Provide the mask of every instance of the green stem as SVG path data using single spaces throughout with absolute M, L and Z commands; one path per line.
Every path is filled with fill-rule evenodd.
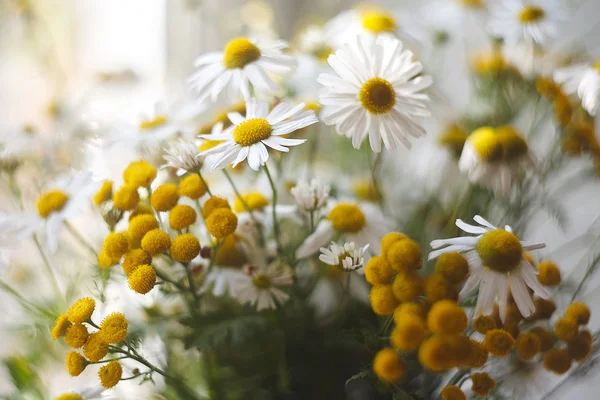
M 49 313 L 50 312 L 45 311 L 33 303 L 24 298 L 19 292 L 7 283 L 0 280 L 0 287 L 8 293 L 12 295 L 16 300 L 20 302 L 22 306 L 32 312 L 38 313 L 53 320 L 54 316 Z
M 199 300 L 194 281 L 193 275 L 189 263 L 185 263 L 184 265 L 186 272 L 187 280 L 188 278 L 189 289 L 193 298 L 194 298 L 195 303 L 197 304 Z
M 84 247 L 93 255 L 96 260 L 98 256 L 98 254 L 94 247 L 67 221 L 65 219 L 64 223 L 67 229 L 71 234 L 74 237 L 78 240 L 80 244 Z
M 237 199 L 239 199 L 242 204 L 244 208 L 249 214 L 252 221 L 259 231 L 261 235 L 261 242 L 263 242 L 265 238 L 262 238 L 262 230 L 261 225 L 257 219 L 247 203 L 243 197 L 240 193 L 233 181 L 229 173 L 226 169 L 222 169 L 223 173 L 230 184 L 235 194 Z
M 201 180 L 201 181 L 204 185 L 209 196 L 212 196 L 212 192 L 210 190 L 208 185 L 206 181 L 202 175 L 201 173 L 201 169 L 199 169 L 198 172 L 197 172 Z
M 169 283 L 173 285 L 178 289 L 183 292 L 187 291 L 187 290 L 182 284 L 167 277 L 166 275 L 156 268 L 155 269 L 156 275 L 164 281 Z
M 268 178 L 272 191 L 272 212 L 273 226 L 274 234 L 277 246 L 277 250 L 280 255 L 282 251 L 282 247 L 280 241 L 279 226 L 276 214 L 277 196 L 277 190 L 273 179 L 271 175 L 267 165 L 264 165 L 264 170 Z
M 58 282 L 46 253 L 41 245 L 36 233 L 33 233 L 32 237 L 41 256 L 44 264 L 46 268 L 52 284 L 58 296 L 65 300 L 60 289 Z

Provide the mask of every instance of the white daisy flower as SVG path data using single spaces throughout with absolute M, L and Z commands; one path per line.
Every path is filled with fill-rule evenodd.
M 299 180 L 295 186 L 290 191 L 295 200 L 298 209 L 306 213 L 311 213 L 317 211 L 325 206 L 329 197 L 330 187 L 329 185 L 320 185 L 318 179 L 314 178 L 309 183 L 304 180 Z
M 255 94 L 271 94 L 279 91 L 279 85 L 268 76 L 267 72 L 281 76 L 291 72 L 295 64 L 293 57 L 283 54 L 281 50 L 289 47 L 286 41 L 276 41 L 269 43 L 261 43 L 245 37 L 240 37 L 229 41 L 222 52 L 210 52 L 195 59 L 196 72 L 189 79 L 190 87 L 198 93 L 199 101 L 203 101 L 210 96 L 212 101 L 216 101 L 220 93 L 227 90 L 230 98 L 236 98 L 241 94 L 244 99 L 250 99 L 251 84 Z
M 48 190 L 41 194 L 37 203 L 37 207 L 39 216 L 45 219 L 46 231 L 46 245 L 50 253 L 56 252 L 58 245 L 58 240 L 63 224 L 70 219 L 80 215 L 83 211 L 91 206 L 91 198 L 97 190 L 99 184 L 91 179 L 93 174 L 86 172 L 81 172 L 71 176 L 66 176 L 60 178 L 48 187 Z
M 289 139 L 282 136 L 318 122 L 318 120 L 313 111 L 305 109 L 304 102 L 294 106 L 284 103 L 280 103 L 269 112 L 269 103 L 250 98 L 246 106 L 246 116 L 242 117 L 239 113 L 234 112 L 227 115 L 234 125 L 221 134 L 217 135 L 201 135 L 202 138 L 213 140 L 225 140 L 223 143 L 201 153 L 201 155 L 219 154 L 219 158 L 210 166 L 212 170 L 222 169 L 231 163 L 234 167 L 248 158 L 248 163 L 252 169 L 257 170 L 266 163 L 269 157 L 267 146 L 274 150 L 285 152 L 290 151 L 286 146 L 296 146 L 304 143 L 306 139 Z
M 545 44 L 551 39 L 556 37 L 558 32 L 558 24 L 563 19 L 566 14 L 566 10 L 561 5 L 559 0 L 503 0 L 491 8 L 491 19 L 488 26 L 491 35 L 502 38 L 509 44 L 514 44 L 523 40 L 528 41 L 532 41 L 539 44 Z
M 476 130 L 466 140 L 458 165 L 460 171 L 467 174 L 470 181 L 491 188 L 496 192 L 508 196 L 511 188 L 513 177 L 521 172 L 535 170 L 535 162 L 526 142 L 516 130 L 509 126 L 496 128 L 484 127 Z
M 439 249 L 429 253 L 428 260 L 434 259 L 447 252 L 463 252 L 470 266 L 470 276 L 460 292 L 460 297 L 464 298 L 479 284 L 479 291 L 475 315 L 482 313 L 486 315 L 492 314 L 495 300 L 499 306 L 501 319 L 504 321 L 506 314 L 509 289 L 520 312 L 525 318 L 533 314 L 535 307 L 528 290 L 530 287 L 539 297 L 548 298 L 550 293 L 537 280 L 537 269 L 529 263 L 524 256 L 524 252 L 544 248 L 546 244 L 539 242 L 520 241 L 507 224 L 504 229 L 497 228 L 477 214 L 473 219 L 481 226 L 475 226 L 464 223 L 461 219 L 456 220 L 456 226 L 468 233 L 478 235 L 435 240 L 430 244 L 433 249 Z
M 3 130 L 0 134 L 0 169 L 7 170 L 12 170 L 28 158 L 32 157 L 38 145 L 42 138 L 36 134 L 35 128 L 29 125 L 25 125 L 17 129 L 13 129 L 6 131 Z
M 346 202 L 342 202 L 337 204 L 331 204 L 326 217 L 319 222 L 315 231 L 305 239 L 296 251 L 296 258 L 301 259 L 316 253 L 319 249 L 332 241 L 336 234 L 344 235 L 345 240 L 354 242 L 356 246 L 360 246 L 371 245 L 365 250 L 367 253 L 367 260 L 370 255 L 374 255 L 379 253 L 379 243 L 382 237 L 390 230 L 389 224 L 382 212 L 376 205 L 367 203 L 357 204 Z
M 583 108 L 588 111 L 589 115 L 595 116 L 600 108 L 600 61 L 597 61 L 593 64 L 579 64 L 572 66 L 559 69 L 554 72 L 554 78 L 557 83 L 562 84 L 567 94 L 576 93 L 581 100 Z
M 359 248 L 356 248 L 354 242 L 347 242 L 342 246 L 338 245 L 333 241 L 328 248 L 320 248 L 321 253 L 319 257 L 319 260 L 328 265 L 337 267 L 344 271 L 353 271 L 363 267 L 364 263 L 363 253 L 368 249 L 369 244 Z
M 404 49 L 401 41 L 392 38 L 380 37 L 374 42 L 367 45 L 359 37 L 353 45 L 347 44 L 327 60 L 338 76 L 322 73 L 317 80 L 328 89 L 320 97 L 320 102 L 329 107 L 321 113 L 323 121 L 328 125 L 335 125 L 338 133 L 352 138 L 353 147 L 358 148 L 368 135 L 371 148 L 375 152 L 381 152 L 381 139 L 387 149 L 394 150 L 400 142 L 408 148 L 412 147 L 407 136 L 420 137 L 426 134 L 425 129 L 414 121 L 414 117 L 431 115 L 426 105 L 430 98 L 421 91 L 432 84 L 431 76 L 419 76 L 423 68 L 420 62 L 413 61 L 413 53 Z
M 440 44 L 449 39 L 463 38 L 470 39 L 468 35 L 479 35 L 483 30 L 483 25 L 487 16 L 487 6 L 485 0 L 435 0 L 426 3 L 421 9 L 422 21 L 423 25 L 429 29 L 433 44 Z M 472 28 L 482 28 L 476 30 Z
M 231 295 L 242 304 L 249 304 L 256 307 L 258 311 L 266 309 L 275 309 L 279 305 L 283 304 L 289 299 L 289 295 L 280 288 L 291 286 L 293 283 L 293 275 L 278 262 L 274 262 L 266 266 L 259 266 L 249 265 L 246 269 L 247 274 L 242 279 L 238 279 L 235 284 Z
M 310 25 L 299 33 L 296 42 L 298 50 L 306 54 L 310 54 L 319 59 L 325 60 L 328 55 L 331 51 L 331 46 L 328 42 L 326 32 L 322 26 L 314 25 Z
M 165 154 L 163 158 L 168 162 L 162 168 L 173 168 L 177 170 L 177 175 L 182 175 L 186 172 L 197 171 L 202 167 L 203 159 L 197 156 L 199 155 L 199 147 L 191 141 L 181 140 L 171 144 L 165 151 Z

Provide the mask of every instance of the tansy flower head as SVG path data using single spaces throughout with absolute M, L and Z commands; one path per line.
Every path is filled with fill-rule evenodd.
M 176 237 L 172 240 L 170 250 L 171 256 L 176 260 L 182 262 L 189 262 L 197 256 L 200 252 L 201 248 L 199 240 L 195 236 L 191 234 L 184 234 Z
M 365 201 L 375 203 L 379 202 L 381 199 L 381 195 L 378 190 L 373 184 L 371 179 L 358 179 L 352 182 L 352 190 L 356 197 L 362 201 Z
M 395 297 L 391 285 L 379 285 L 375 286 L 371 289 L 369 297 L 372 308 L 375 313 L 379 315 L 391 315 L 398 304 L 398 302 Z
M 129 276 L 128 281 L 130 288 L 136 292 L 141 294 L 145 294 L 152 290 L 156 282 L 156 273 L 153 267 L 149 265 L 139 265 Z
M 238 219 L 236 215 L 228 208 L 221 208 L 213 211 L 206 219 L 206 227 L 208 232 L 214 237 L 218 239 L 222 239 L 234 233 L 237 227 Z
M 231 208 L 227 200 L 223 198 L 216 196 L 211 196 L 204 204 L 202 208 L 202 214 L 204 218 L 208 218 L 212 212 L 216 210 L 221 208 L 225 208 L 229 209 Z
M 406 351 L 412 351 L 417 349 L 425 337 L 426 329 L 424 321 L 420 318 L 413 315 L 403 317 L 400 325 L 398 323 L 392 332 L 390 340 L 392 345 L 397 348 Z
M 56 319 L 54 327 L 51 330 L 51 335 L 54 340 L 56 340 L 65 335 L 67 329 L 70 325 L 70 324 L 69 320 L 66 314 L 62 314 Z
M 534 298 L 535 312 L 530 318 L 534 320 L 550 319 L 556 310 L 556 305 L 550 300 L 539 298 Z
M 128 321 L 122 313 L 112 313 L 105 318 L 101 323 L 99 333 L 100 337 L 106 342 L 110 344 L 117 343 L 125 339 L 127 335 Z
M 399 273 L 394 279 L 392 286 L 393 293 L 397 300 L 401 302 L 409 302 L 414 300 L 423 293 L 423 281 L 419 274 L 413 271 L 403 273 Z
M 464 256 L 457 252 L 449 252 L 441 255 L 440 256 L 437 261 L 435 267 L 436 272 L 440 273 L 446 280 L 453 284 L 457 284 L 463 282 L 466 278 L 469 272 L 468 263 Z
M 122 376 L 122 366 L 118 361 L 114 360 L 104 366 L 98 371 L 98 375 L 100 379 L 102 386 L 108 389 L 114 387 L 120 380 Z
M 405 374 L 405 367 L 397 352 L 390 348 L 386 348 L 379 351 L 375 357 L 373 363 L 373 370 L 379 379 L 386 382 L 396 382 L 402 379 Z
M 107 235 L 104 241 L 103 245 L 102 250 L 105 254 L 113 259 L 117 260 L 121 258 L 129 249 L 129 242 L 127 237 L 125 233 L 121 232 L 116 233 L 112 232 Z
M 572 359 L 567 349 L 561 349 L 553 348 L 545 352 L 544 356 L 543 365 L 545 369 L 556 374 L 561 375 L 567 372 L 570 368 L 572 364 Z
M 108 201 L 112 198 L 112 181 L 108 180 L 105 180 L 100 188 L 93 198 L 93 201 L 96 206 L 99 206 L 104 203 Z
M 171 244 L 171 240 L 169 234 L 159 229 L 154 229 L 146 233 L 143 238 L 141 243 L 142 249 L 152 256 L 159 254 L 166 253 L 169 249 Z
M 464 365 L 471 368 L 481 368 L 487 362 L 488 358 L 488 352 L 484 344 L 476 340 L 470 339 L 469 342 L 469 349 L 467 353 L 467 358 L 463 364 Z
M 556 321 L 554 328 L 554 332 L 557 338 L 560 340 L 567 342 L 573 338 L 577 333 L 578 329 L 578 325 L 577 320 L 569 317 L 565 317 Z
M 214 255 L 214 264 L 221 266 L 228 266 L 239 267 L 243 265 L 248 261 L 244 253 L 238 244 L 238 240 L 235 234 L 227 236 L 223 241 L 221 245 L 216 251 Z M 215 248 L 213 246 L 213 251 Z
M 454 302 L 449 300 L 441 300 L 434 304 L 428 314 L 427 322 L 429 329 L 433 332 L 448 335 L 456 335 L 465 331 L 468 325 L 468 319 L 465 311 Z
M 552 348 L 555 339 L 551 332 L 540 326 L 538 326 L 531 329 L 531 330 L 528 332 L 537 336 L 540 342 L 540 351 L 545 352 Z
M 106 254 L 103 250 L 98 255 L 98 263 L 99 267 L 104 268 L 109 268 L 113 266 L 118 263 L 119 259 L 114 259 Z
M 513 337 L 507 332 L 503 330 L 499 329 L 494 329 L 487 332 L 485 337 L 484 344 L 488 352 L 495 356 L 500 357 L 506 356 L 515 345 L 515 341 Z
M 435 372 L 440 372 L 452 368 L 455 364 L 452 353 L 449 351 L 447 340 L 438 335 L 434 335 L 423 342 L 419 348 L 418 356 L 419 358 L 419 362 L 426 368 Z
M 69 197 L 65 192 L 58 190 L 55 190 L 43 193 L 38 200 L 37 204 L 38 214 L 43 218 L 47 218 L 51 213 L 61 211 L 64 207 L 68 201 Z
M 382 238 L 381 243 L 381 249 L 382 255 L 386 256 L 389 250 L 393 244 L 400 241 L 409 238 L 405 234 L 397 232 L 392 232 L 387 234 Z
M 207 191 L 206 187 L 198 174 L 192 174 L 185 177 L 179 182 L 178 193 L 181 196 L 187 197 L 196 200 L 202 197 Z
M 537 277 L 540 283 L 546 286 L 556 286 L 560 283 L 561 279 L 561 273 L 559 267 L 553 262 L 548 260 L 544 260 L 539 263 L 537 267 L 538 271 Z
M 483 397 L 487 397 L 496 386 L 496 381 L 489 376 L 485 371 L 481 373 L 475 373 L 471 375 L 472 384 L 472 388 L 473 392 L 479 396 Z
M 395 309 L 393 314 L 394 320 L 397 325 L 401 324 L 404 318 L 417 317 L 423 319 L 424 314 L 424 310 L 423 305 L 415 303 L 402 303 Z
M 365 279 L 373 286 L 378 285 L 387 284 L 391 283 L 393 276 L 395 272 L 391 267 L 391 266 L 383 256 L 375 256 L 371 257 L 364 268 Z
M 66 354 L 65 363 L 67 371 L 72 377 L 78 376 L 84 371 L 87 365 L 86 359 L 80 354 L 75 351 L 71 351 Z
M 424 293 L 428 300 L 433 303 L 437 302 L 444 299 L 454 300 L 458 300 L 458 295 L 453 285 L 439 273 L 433 273 L 425 279 L 424 284 Z
M 157 175 L 157 170 L 151 165 L 147 162 L 143 160 L 139 160 L 131 163 L 129 165 L 123 172 L 123 178 L 126 184 L 130 185 L 134 187 L 148 187 L 153 182 Z
M 541 342 L 539 338 L 536 334 L 529 332 L 525 332 L 520 334 L 519 334 L 516 340 L 516 350 L 520 358 L 524 360 L 529 360 L 539 353 L 541 349 Z
M 152 262 L 152 256 L 143 250 L 141 249 L 134 249 L 125 254 L 122 262 L 122 266 L 125 273 L 128 277 L 139 265 L 150 265 Z
M 398 241 L 390 246 L 386 253 L 386 257 L 392 268 L 398 271 L 403 272 L 413 271 L 422 267 L 422 253 L 418 244 L 411 239 L 407 238 L 406 239 Z
M 236 197 L 234 207 L 234 211 L 238 213 L 248 211 L 261 210 L 265 208 L 269 204 L 269 200 L 260 193 L 257 192 L 242 195 L 242 198 Z
M 568 342 L 567 349 L 569 354 L 574 361 L 580 362 L 586 359 L 591 355 L 592 347 L 592 338 L 591 334 L 587 331 L 581 331 L 572 339 Z
M 565 312 L 565 316 L 574 320 L 578 323 L 576 324 L 584 325 L 588 324 L 591 314 L 589 307 L 584 304 L 585 303 L 577 302 L 569 305 Z
M 98 362 L 108 354 L 109 346 L 102 338 L 98 332 L 90 334 L 88 339 L 83 348 L 83 354 L 89 361 L 94 362 Z
M 131 212 L 128 219 L 130 221 L 134 218 L 140 215 L 151 214 L 149 215 L 154 215 L 154 211 L 151 207 L 144 204 L 138 204 Z
M 67 316 L 69 320 L 73 323 L 82 323 L 90 320 L 95 308 L 95 301 L 91 298 L 85 297 L 78 300 L 74 303 L 70 307 L 67 312 Z
M 197 215 L 195 209 L 187 205 L 177 205 L 173 207 L 169 213 L 169 224 L 171 228 L 175 230 L 180 231 L 188 227 L 196 222 Z
M 366 224 L 366 219 L 364 214 L 360 208 L 357 205 L 349 203 L 338 203 L 330 212 L 327 218 L 332 224 L 336 231 L 344 233 L 358 233 Z
M 86 326 L 80 323 L 76 323 L 78 324 L 74 324 L 67 328 L 65 335 L 65 343 L 69 346 L 73 348 L 79 348 L 83 346 L 87 340 L 89 335 Z
M 462 390 L 457 386 L 453 385 L 448 385 L 443 388 L 440 394 L 440 396 L 442 400 L 466 400 L 466 396 Z
M 128 231 L 132 238 L 137 240 L 141 240 L 148 231 L 159 228 L 159 223 L 153 215 L 149 214 L 142 214 L 136 216 L 129 221 Z
M 488 332 L 489 330 L 496 329 L 496 319 L 491 316 L 480 315 L 473 320 L 473 328 L 479 333 L 484 334 Z
M 138 204 L 140 200 L 139 194 L 136 186 L 130 185 L 124 185 L 119 188 L 113 195 L 113 202 L 115 207 L 120 210 L 127 211 L 135 209 Z
M 153 208 L 157 211 L 162 211 L 162 212 L 171 210 L 177 203 L 179 199 L 178 190 L 176 185 L 171 183 L 161 184 L 152 194 L 151 199 L 151 204 Z

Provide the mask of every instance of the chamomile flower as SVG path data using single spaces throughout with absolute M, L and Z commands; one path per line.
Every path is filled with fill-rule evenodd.
M 317 179 L 313 179 L 309 182 L 300 179 L 295 186 L 290 191 L 294 199 L 299 210 L 306 213 L 311 213 L 317 211 L 325 206 L 329 197 L 330 187 L 329 185 L 321 185 Z
M 354 242 L 356 246 L 364 246 L 369 244 L 369 247 L 364 249 L 368 256 L 378 254 L 379 250 L 379 243 L 382 237 L 389 231 L 388 227 L 388 223 L 380 210 L 376 205 L 367 203 L 359 204 L 347 202 L 341 202 L 336 204 L 331 204 L 325 218 L 320 221 L 315 231 L 306 238 L 296 251 L 296 256 L 298 259 L 307 257 L 317 252 L 322 247 L 330 243 L 336 234 L 344 235 L 345 240 Z
M 563 18 L 566 12 L 562 7 L 559 0 L 502 0 L 491 9 L 491 19 L 488 27 L 490 33 L 494 36 L 502 38 L 509 44 L 514 44 L 524 40 L 544 45 L 558 34 L 558 24 Z
M 371 148 L 375 152 L 381 152 L 381 140 L 388 150 L 394 150 L 400 142 L 410 149 L 409 136 L 420 137 L 426 133 L 422 126 L 414 121 L 415 117 L 430 115 L 427 105 L 429 98 L 422 90 L 430 86 L 432 82 L 431 76 L 419 76 L 423 69 L 421 63 L 414 61 L 412 52 L 403 48 L 403 43 L 394 38 L 380 37 L 375 41 L 367 45 L 359 37 L 353 44 L 346 44 L 327 60 L 338 76 L 322 73 L 317 80 L 328 89 L 320 97 L 320 102 L 327 107 L 322 114 L 323 121 L 328 125 L 335 125 L 338 133 L 351 138 L 354 148 L 358 148 L 368 135 Z
M 568 93 L 576 93 L 581 100 L 583 108 L 591 115 L 595 116 L 600 108 L 600 60 L 592 64 L 579 64 L 559 69 L 554 72 L 554 78 L 556 82 L 563 85 L 564 90 Z
M 192 141 L 180 140 L 170 145 L 165 151 L 164 159 L 168 162 L 162 167 L 173 168 L 177 171 L 177 175 L 182 175 L 188 172 L 194 172 L 199 170 L 202 166 L 203 162 L 202 158 L 198 157 L 199 151 L 198 147 Z
M 342 246 L 340 246 L 333 241 L 328 248 L 320 248 L 321 253 L 319 257 L 319 260 L 328 265 L 337 267 L 344 271 L 354 271 L 363 267 L 364 263 L 363 253 L 369 248 L 369 244 L 357 249 L 354 242 L 347 242 Z
M 238 37 L 228 42 L 223 51 L 204 54 L 195 60 L 196 71 L 189 79 L 190 86 L 198 95 L 198 101 L 202 101 L 210 97 L 214 103 L 222 92 L 227 91 L 230 98 L 236 98 L 241 94 L 244 99 L 250 99 L 251 86 L 256 94 L 271 94 L 279 91 L 279 85 L 269 77 L 267 73 L 283 76 L 291 71 L 295 65 L 293 57 L 283 54 L 282 50 L 288 47 L 287 42 L 281 40 L 268 43 L 264 43 L 244 37 Z
M 332 47 L 327 40 L 327 36 L 323 27 L 316 25 L 310 25 L 305 28 L 297 35 L 296 44 L 297 49 L 302 53 L 309 54 L 324 62 L 332 51 Z
M 475 315 L 482 313 L 486 315 L 492 314 L 495 300 L 498 304 L 502 321 L 506 318 L 509 289 L 521 314 L 525 318 L 533 314 L 535 307 L 528 290 L 530 287 L 539 297 L 548 298 L 549 294 L 543 286 L 537 281 L 537 271 L 524 256 L 525 252 L 546 247 L 544 243 L 538 242 L 520 241 L 507 224 L 504 229 L 497 228 L 477 214 L 474 219 L 480 226 L 469 225 L 458 218 L 456 225 L 465 232 L 476 235 L 446 239 L 435 240 L 431 242 L 431 247 L 436 250 L 429 253 L 428 260 L 434 259 L 447 252 L 459 252 L 464 254 L 469 264 L 470 270 L 470 276 L 460 292 L 460 297 L 464 298 L 479 284 L 479 291 Z
M 40 139 L 36 132 L 34 127 L 30 125 L 25 125 L 19 128 L 0 132 L 0 170 L 13 170 L 28 158 L 32 157 Z
M 83 211 L 91 205 L 91 199 L 100 185 L 91 179 L 91 173 L 85 172 L 81 172 L 71 176 L 64 176 L 58 179 L 48 187 L 46 191 L 42 193 L 37 202 L 38 213 L 41 218 L 45 219 L 46 243 L 49 252 L 53 253 L 57 250 L 59 235 L 64 223 L 70 219 L 80 215 Z
M 266 163 L 269 157 L 267 146 L 274 150 L 285 152 L 289 151 L 288 146 L 296 146 L 304 143 L 306 139 L 290 139 L 282 136 L 318 122 L 318 120 L 313 111 L 305 109 L 304 102 L 294 106 L 281 102 L 270 111 L 268 103 L 254 99 L 247 101 L 245 118 L 234 112 L 227 115 L 234 125 L 220 135 L 201 135 L 202 138 L 213 140 L 223 140 L 224 142 L 200 154 L 203 155 L 219 154 L 219 158 L 211 165 L 211 170 L 222 169 L 231 164 L 235 166 L 247 159 L 251 168 L 257 170 Z
M 475 28 L 480 28 L 487 16 L 487 5 L 485 0 L 435 0 L 426 3 L 420 11 L 423 17 L 423 23 L 430 30 L 432 37 L 432 42 L 436 44 L 442 44 L 449 40 L 463 37 L 468 38 L 469 34 L 474 35 L 484 29 L 472 29 Z
M 261 266 L 249 265 L 246 269 L 246 275 L 242 278 L 237 280 L 232 294 L 234 298 L 242 304 L 249 304 L 255 307 L 259 311 L 267 309 L 275 309 L 279 305 L 283 304 L 289 299 L 289 295 L 281 289 L 293 285 L 293 277 L 288 269 L 276 261 L 266 266 L 262 265 Z

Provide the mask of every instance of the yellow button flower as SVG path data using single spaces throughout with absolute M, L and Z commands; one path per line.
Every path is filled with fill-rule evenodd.
M 93 198 L 93 201 L 96 206 L 99 206 L 104 203 L 108 201 L 112 198 L 112 181 L 108 180 L 105 180 L 100 188 Z
M 78 300 L 74 303 L 70 307 L 67 312 L 67 316 L 69 320 L 73 323 L 82 323 L 90 320 L 95 308 L 95 301 L 91 298 L 85 297 Z
M 440 394 L 440 397 L 444 400 L 466 400 L 466 396 L 462 390 L 457 386 L 453 385 L 448 385 L 443 388 Z
M 541 342 L 539 338 L 535 333 L 525 332 L 518 335 L 516 342 L 516 350 L 522 360 L 528 360 L 532 359 L 535 355 L 539 353 L 541 349 Z
M 135 209 L 138 204 L 140 200 L 139 194 L 136 186 L 128 185 L 124 185 L 119 188 L 113 195 L 113 203 L 116 208 L 123 211 L 127 211 Z
M 180 231 L 187 228 L 196 222 L 197 216 L 196 211 L 191 207 L 187 205 L 177 205 L 171 209 L 169 213 L 169 223 L 170 227 L 174 230 Z
M 479 396 L 484 397 L 488 397 L 491 392 L 496 386 L 496 381 L 490 377 L 488 373 L 484 372 L 479 373 L 475 373 L 471 375 L 472 385 L 472 391 Z
M 206 187 L 202 181 L 199 175 L 195 174 L 191 174 L 182 179 L 179 183 L 178 192 L 179 196 L 184 196 L 196 200 L 202 197 L 207 191 Z
M 394 270 L 401 272 L 407 272 L 416 270 L 421 268 L 423 263 L 421 250 L 418 244 L 411 239 L 407 238 L 406 239 L 398 241 L 390 246 L 386 254 L 386 259 Z
M 500 357 L 506 356 L 515 345 L 515 340 L 509 333 L 504 330 L 498 329 L 494 329 L 487 332 L 485 337 L 484 344 L 488 352 L 495 356 Z
M 156 273 L 153 267 L 149 265 L 139 265 L 129 276 L 128 281 L 130 288 L 136 292 L 141 294 L 145 294 L 152 290 L 156 283 Z
M 561 273 L 559 267 L 553 262 L 548 260 L 544 260 L 538 264 L 538 279 L 541 284 L 552 287 L 556 286 L 560 284 L 561 278 Z
M 171 183 L 161 184 L 152 194 L 151 199 L 151 205 L 156 211 L 163 212 L 171 210 L 177 203 L 179 199 L 178 191 L 177 186 Z
M 201 247 L 199 240 L 195 236 L 191 234 L 184 234 L 178 236 L 174 238 L 171 244 L 170 252 L 172 257 L 176 260 L 182 262 L 189 262 L 195 258 L 200 253 Z
M 419 274 L 413 271 L 407 271 L 409 272 L 397 274 L 393 281 L 392 287 L 394 295 L 399 302 L 409 302 L 414 300 L 423 293 L 423 281 Z
M 131 163 L 129 165 L 123 172 L 123 178 L 126 183 L 137 188 L 140 187 L 148 187 L 153 182 L 157 175 L 157 170 L 152 165 L 147 162 L 143 160 L 139 160 Z
M 397 324 L 391 335 L 391 344 L 397 348 L 406 351 L 412 351 L 417 349 L 425 337 L 426 330 L 424 321 L 420 318 L 415 316 L 406 316 L 402 319 L 401 324 Z
M 567 349 L 561 349 L 553 348 L 549 350 L 544 354 L 543 366 L 546 370 L 552 372 L 556 374 L 561 375 L 567 372 L 570 368 L 572 364 L 572 359 Z
M 116 260 L 120 259 L 129 249 L 129 243 L 128 238 L 126 234 L 122 232 L 110 232 L 106 237 L 103 244 L 102 248 L 102 252 L 106 254 L 109 257 Z
M 108 354 L 109 346 L 101 337 L 98 332 L 90 334 L 88 339 L 83 348 L 83 354 L 89 361 L 94 362 L 98 362 Z
M 387 256 L 387 254 L 392 245 L 400 241 L 408 238 L 405 234 L 397 232 L 392 232 L 387 234 L 382 238 L 381 243 L 381 248 L 382 254 L 383 256 Z
M 56 340 L 65 335 L 67 329 L 71 324 L 66 314 L 62 314 L 56 319 L 54 327 L 51 330 L 51 335 L 54 340 Z
M 576 324 L 584 325 L 588 324 L 591 316 L 591 312 L 588 306 L 581 302 L 577 302 L 569 305 L 565 312 L 565 316 L 574 320 L 578 323 Z
M 153 215 L 149 214 L 142 214 L 136 216 L 129 221 L 128 231 L 132 238 L 137 240 L 141 240 L 148 231 L 159 228 L 159 223 Z
M 467 260 L 463 255 L 457 252 L 450 252 L 442 254 L 438 258 L 435 267 L 435 271 L 439 273 L 452 284 L 459 284 L 465 280 L 469 273 L 469 269 Z
M 371 306 L 374 312 L 379 315 L 391 315 L 394 311 L 394 309 L 398 306 L 398 302 L 393 293 L 392 286 L 390 285 L 379 285 L 373 287 L 370 292 L 369 298 L 370 300 Z
M 433 332 L 448 335 L 457 335 L 465 331 L 468 325 L 468 319 L 465 311 L 454 302 L 449 300 L 441 300 L 434 304 L 428 314 L 427 322 L 429 329 Z
M 65 343 L 69 346 L 73 348 L 79 348 L 83 346 L 87 340 L 89 335 L 88 331 L 85 325 L 80 323 L 76 323 L 78 324 L 74 324 L 67 328 L 65 335 Z
M 118 384 L 122 376 L 122 366 L 118 361 L 114 360 L 99 369 L 98 375 L 100 379 L 102 386 L 108 389 L 113 387 Z
M 171 244 L 171 240 L 169 234 L 159 229 L 154 229 L 146 233 L 141 242 L 142 249 L 152 256 L 159 254 L 166 253 L 169 249 Z
M 386 348 L 379 351 L 375 357 L 373 363 L 373 370 L 379 379 L 386 382 L 396 382 L 402 379 L 405 374 L 405 367 L 397 352 L 390 348 Z
M 204 204 L 202 208 L 202 214 L 204 218 L 208 218 L 212 212 L 216 210 L 221 208 L 225 208 L 229 209 L 231 208 L 227 200 L 223 198 L 216 196 L 211 196 Z
M 364 268 L 365 279 L 372 285 L 376 285 L 387 284 L 391 283 L 393 276 L 395 273 L 391 266 L 383 256 L 375 256 L 371 257 Z
M 152 257 L 148 253 L 141 249 L 134 249 L 125 254 L 122 262 L 122 266 L 125 273 L 128 277 L 139 265 L 150 265 L 152 262 Z
M 71 351 L 66 354 L 65 363 L 67 371 L 72 377 L 78 376 L 84 371 L 87 365 L 86 359 L 80 354 L 74 351 Z
M 206 227 L 208 232 L 214 237 L 218 239 L 223 239 L 228 236 L 233 234 L 237 228 L 238 220 L 237 216 L 228 208 L 221 208 L 213 211 L 206 219 Z
M 127 336 L 128 322 L 124 315 L 121 313 L 113 313 L 109 315 L 101 322 L 100 329 L 98 332 L 101 338 L 106 342 L 110 344 L 120 343 Z

